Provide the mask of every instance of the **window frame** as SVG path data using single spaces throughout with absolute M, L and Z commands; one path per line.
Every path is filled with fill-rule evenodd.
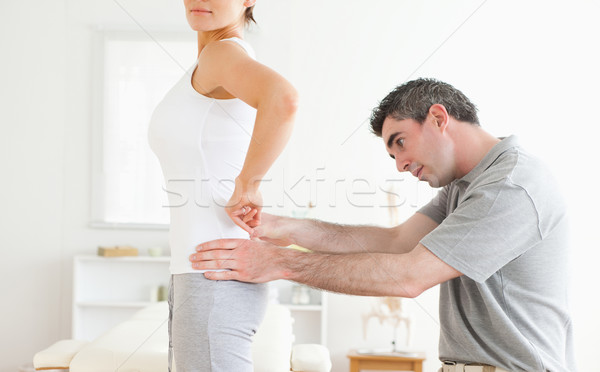
M 130 229 L 153 230 L 169 230 L 169 223 L 152 223 L 136 221 L 126 222 L 110 220 L 107 216 L 107 202 L 109 191 L 105 189 L 106 177 L 104 171 L 106 167 L 105 160 L 105 148 L 107 139 L 105 135 L 105 131 L 108 125 L 105 119 L 105 90 L 107 86 L 106 74 L 111 73 L 107 69 L 106 62 L 108 43 L 112 41 L 118 41 L 133 42 L 138 41 L 146 43 L 150 40 L 156 43 L 157 48 L 159 48 L 177 63 L 182 70 L 182 75 L 190 61 L 183 64 L 168 52 L 163 43 L 174 42 L 189 42 L 196 45 L 196 33 L 176 30 L 170 31 L 125 30 L 100 28 L 94 32 L 93 39 L 92 64 L 92 105 L 91 172 L 90 179 L 91 183 L 90 227 L 100 229 Z M 191 49 L 190 55 L 193 57 L 195 50 Z M 166 201 L 157 200 L 158 204 Z

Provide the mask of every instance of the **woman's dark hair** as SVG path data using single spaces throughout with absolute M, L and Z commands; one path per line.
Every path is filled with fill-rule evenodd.
M 440 104 L 445 107 L 449 115 L 460 121 L 467 122 L 479 126 L 476 106 L 461 92 L 449 84 L 433 79 L 422 78 L 407 82 L 397 87 L 382 100 L 377 108 L 373 110 L 370 121 L 372 132 L 378 136 L 382 136 L 382 127 L 386 118 L 390 117 L 396 120 L 412 119 L 422 124 L 427 116 L 430 107 L 435 104 Z
M 253 16 L 253 11 L 254 5 L 251 6 L 245 9 L 244 20 L 246 25 L 248 25 L 251 23 L 255 23 L 256 25 L 256 21 Z

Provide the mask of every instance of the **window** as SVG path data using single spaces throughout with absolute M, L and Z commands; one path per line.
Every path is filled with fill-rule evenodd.
M 167 92 L 181 77 L 194 61 L 197 48 L 194 33 L 160 33 L 149 35 L 143 32 L 110 31 L 101 33 L 98 38 L 98 50 L 102 52 L 94 59 L 100 62 L 95 70 L 96 82 L 94 86 L 95 97 L 94 112 L 92 202 L 92 227 L 165 227 L 170 223 L 163 177 L 158 161 L 149 147 L 147 139 L 147 129 L 153 110 Z

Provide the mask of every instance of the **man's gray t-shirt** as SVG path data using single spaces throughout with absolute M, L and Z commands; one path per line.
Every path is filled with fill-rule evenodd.
M 465 275 L 440 284 L 440 359 L 461 362 L 473 362 L 489 364 L 513 371 L 575 371 L 572 344 L 572 325 L 568 310 L 568 230 L 565 206 L 554 180 L 542 163 L 519 148 L 516 137 L 509 137 L 497 144 L 471 172 L 443 188 L 433 200 L 419 211 L 436 221 L 440 225 L 421 240 L 422 244 L 443 261 Z

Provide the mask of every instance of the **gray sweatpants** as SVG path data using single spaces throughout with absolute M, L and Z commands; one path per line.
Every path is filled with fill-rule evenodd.
M 172 274 L 169 292 L 169 372 L 174 358 L 177 372 L 253 372 L 251 353 L 252 337 L 256 332 L 265 314 L 268 296 L 267 284 L 253 284 L 234 281 L 213 281 L 206 279 L 202 273 Z

